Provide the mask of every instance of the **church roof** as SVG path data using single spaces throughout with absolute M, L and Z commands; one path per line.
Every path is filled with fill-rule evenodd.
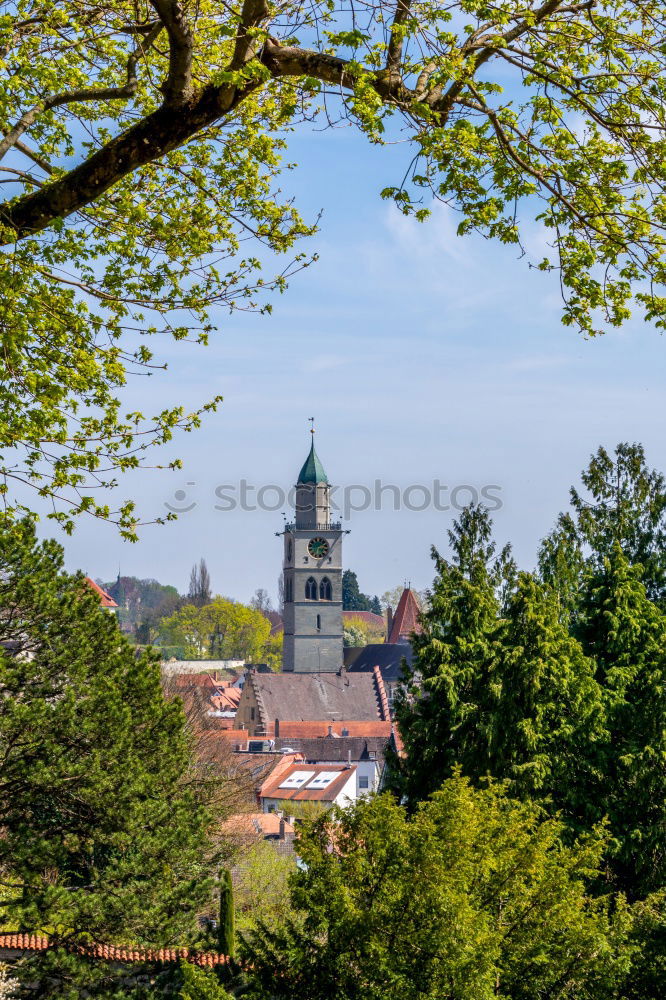
M 313 440 L 311 444 L 311 448 L 307 458 L 299 474 L 297 483 L 329 483 L 322 464 L 316 453 Z
M 413 591 L 409 588 L 404 588 L 394 615 L 388 640 L 389 645 L 409 639 L 412 633 L 422 631 L 418 618 L 420 611 L 419 606 Z

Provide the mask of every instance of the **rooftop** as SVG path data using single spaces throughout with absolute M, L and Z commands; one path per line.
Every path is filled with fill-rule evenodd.
M 322 464 L 315 451 L 313 438 L 311 445 L 310 451 L 306 460 L 300 471 L 297 482 L 300 484 L 312 484 L 323 483 L 327 484 L 328 480 Z
M 421 632 L 421 627 L 419 620 L 420 609 L 415 595 L 411 588 L 406 587 L 403 591 L 394 614 L 388 639 L 388 644 L 396 644 L 402 641 L 408 641 L 413 632 Z
M 260 796 L 265 799 L 271 799 L 297 801 L 322 801 L 333 802 L 350 779 L 356 775 L 356 766 L 327 764 L 321 765 L 298 762 L 276 776 L 274 772 L 263 784 L 260 791 Z

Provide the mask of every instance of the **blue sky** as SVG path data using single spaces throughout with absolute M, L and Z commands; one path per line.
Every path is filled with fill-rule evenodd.
M 220 314 L 218 332 L 208 348 L 165 343 L 169 372 L 135 382 L 127 393 L 127 404 L 151 412 L 178 401 L 192 408 L 219 391 L 226 400 L 197 433 L 179 438 L 164 456 L 181 455 L 185 468 L 178 472 L 141 471 L 124 477 L 119 496 L 137 498 L 144 517 L 165 512 L 165 504 L 195 507 L 170 525 L 144 527 L 139 544 L 122 543 L 112 527 L 83 519 L 72 538 L 63 538 L 68 566 L 108 580 L 121 573 L 156 578 L 185 590 L 193 560 L 206 556 L 215 591 L 246 601 L 260 585 L 275 593 L 281 558 L 281 512 L 215 510 L 217 485 L 239 483 L 292 485 L 309 446 L 307 417 L 316 416 L 318 450 L 331 481 L 340 484 L 396 484 L 401 490 L 438 479 L 445 487 L 499 485 L 502 507 L 495 516 L 498 541 L 512 540 L 520 565 L 531 568 L 538 543 L 567 501 L 567 491 L 599 443 L 611 448 L 620 440 L 643 441 L 650 463 L 665 470 L 663 336 L 639 320 L 592 341 L 561 325 L 557 278 L 530 270 L 515 249 L 455 235 L 456 217 L 440 205 L 425 225 L 404 218 L 378 196 L 382 187 L 400 180 L 410 153 L 400 144 L 379 150 L 349 128 L 299 134 L 288 155 L 301 165 L 283 180 L 307 218 L 324 209 L 320 231 L 311 244 L 320 262 L 294 278 L 287 292 L 275 299 L 273 316 Z M 421 589 L 431 581 L 430 545 L 446 549 L 446 532 L 456 511 L 395 511 L 389 509 L 360 511 L 349 517 L 345 564 L 357 571 L 362 590 L 378 594 L 407 580 Z M 526 240 L 538 252 L 544 236 L 530 224 Z

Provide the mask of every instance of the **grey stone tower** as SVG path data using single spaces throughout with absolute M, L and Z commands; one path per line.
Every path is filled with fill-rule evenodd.
M 343 664 L 342 609 L 342 528 L 340 523 L 331 521 L 330 502 L 330 488 L 326 474 L 315 450 L 313 437 L 310 452 L 300 472 L 296 486 L 296 505 L 294 522 L 285 526 L 283 570 L 284 592 L 283 671 L 288 672 L 336 672 Z

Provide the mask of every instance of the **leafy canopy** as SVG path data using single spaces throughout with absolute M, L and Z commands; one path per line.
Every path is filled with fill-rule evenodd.
M 527 1000 L 542 996 L 611 1000 L 616 995 L 631 963 L 626 938 L 632 915 L 620 899 L 613 910 L 607 900 L 592 900 L 586 895 L 585 880 L 597 867 L 602 846 L 598 837 L 570 848 L 561 847 L 559 823 L 540 819 L 538 807 L 509 800 L 498 786 L 476 791 L 466 780 L 456 775 L 411 817 L 389 796 L 375 797 L 334 815 L 327 813 L 304 831 L 297 847 L 303 863 L 292 878 L 293 915 L 277 928 L 270 920 L 248 935 L 241 948 L 248 965 L 249 996 L 277 1000 L 388 1000 L 399 995 L 407 1000 L 489 1000 L 496 997 Z
M 242 659 L 252 662 L 259 662 L 264 655 L 275 654 L 274 644 L 269 643 L 271 624 L 261 612 L 232 600 L 217 596 L 209 603 L 199 607 L 188 603 L 160 623 L 160 637 L 164 644 L 178 648 L 184 658 Z
M 136 537 L 136 514 L 130 500 L 113 509 L 93 491 L 117 482 L 117 473 L 147 461 L 149 447 L 168 442 L 177 429 L 192 430 L 219 396 L 190 414 L 175 403 L 152 415 L 123 409 L 123 388 L 132 373 L 152 373 L 162 367 L 158 344 L 165 336 L 205 341 L 212 328 L 210 309 L 266 307 L 266 291 L 283 288 L 291 272 L 309 261 L 293 249 L 296 240 L 312 231 L 277 185 L 287 133 L 301 121 L 348 119 L 376 143 L 400 140 L 406 145 L 406 175 L 381 193 L 423 220 L 433 196 L 459 212 L 459 233 L 478 232 L 525 250 L 532 218 L 543 229 L 549 249 L 527 259 L 536 267 L 556 272 L 564 295 L 564 320 L 589 334 L 626 319 L 633 304 L 660 327 L 665 323 L 663 232 L 665 218 L 663 5 L 655 0 L 501 0 L 495 1 L 378 0 L 369 4 L 247 1 L 231 7 L 211 0 L 69 0 L 56 4 L 18 0 L 0 16 L 0 153 L 4 198 L 0 206 L 1 373 L 0 486 L 10 510 L 20 506 L 16 485 L 31 484 L 54 503 L 51 515 L 71 530 L 74 513 L 89 512 L 116 520 L 127 537 Z M 260 265 L 285 252 L 290 255 L 263 278 Z

